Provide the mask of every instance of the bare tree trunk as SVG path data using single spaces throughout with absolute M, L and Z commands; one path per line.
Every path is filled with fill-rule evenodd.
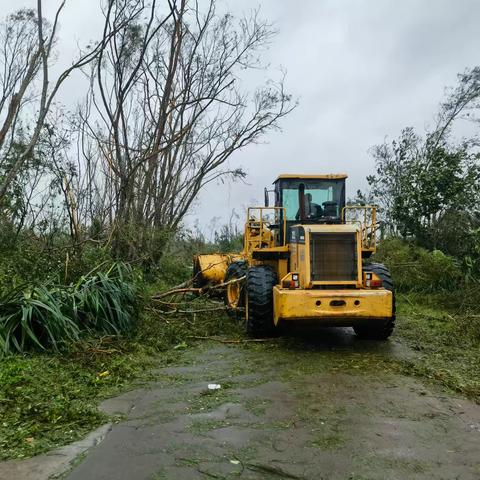
M 110 216 L 117 227 L 115 231 L 115 251 L 137 254 L 141 251 L 154 256 L 161 249 L 159 232 L 175 231 L 204 186 L 222 177 L 238 178 L 244 175 L 240 168 L 225 168 L 226 163 L 234 152 L 258 141 L 268 132 L 279 128 L 279 121 L 296 106 L 283 90 L 283 79 L 259 89 L 251 97 L 241 92 L 238 78 L 241 70 L 259 67 L 257 51 L 271 40 L 273 33 L 267 24 L 259 21 L 256 13 L 236 24 L 231 15 L 219 16 L 215 13 L 215 0 L 210 0 L 203 11 L 196 2 L 172 1 L 162 16 L 161 6 L 154 3 L 145 8 L 143 24 L 131 23 L 106 43 L 92 74 L 90 99 L 101 98 L 100 102 L 92 101 L 91 106 L 96 109 L 103 125 L 90 124 L 98 151 L 109 151 L 113 155 L 105 160 L 112 166 L 104 171 L 110 176 L 104 183 L 113 186 L 115 200 L 110 209 Z M 124 0 L 122 8 L 114 10 L 111 22 L 105 22 L 104 35 L 134 7 L 128 0 Z

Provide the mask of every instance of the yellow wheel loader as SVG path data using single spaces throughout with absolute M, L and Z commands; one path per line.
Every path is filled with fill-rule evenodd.
M 395 328 L 395 303 L 393 283 L 388 269 L 382 264 L 367 262 L 376 249 L 376 210 L 374 206 L 346 206 L 345 195 L 346 174 L 312 175 L 283 174 L 274 182 L 274 191 L 265 190 L 265 206 L 248 208 L 243 251 L 237 254 L 199 255 L 194 258 L 194 281 L 197 286 L 212 285 L 223 285 L 225 289 L 225 304 L 230 315 L 244 320 L 248 334 L 258 337 L 271 335 L 280 324 L 310 320 L 324 326 L 351 326 L 359 337 L 386 340 Z M 274 193 L 275 206 L 269 207 L 269 193 Z

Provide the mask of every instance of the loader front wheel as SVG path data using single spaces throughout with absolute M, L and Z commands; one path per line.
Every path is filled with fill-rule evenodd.
M 260 265 L 251 267 L 247 272 L 246 297 L 246 330 L 249 335 L 255 337 L 264 337 L 272 334 L 274 327 L 273 294 L 273 289 L 277 282 L 277 275 L 274 269 L 269 266 Z
M 384 288 L 392 292 L 393 297 L 392 302 L 392 316 L 385 319 L 380 319 L 369 325 L 359 325 L 353 327 L 355 332 L 358 337 L 367 339 L 378 340 L 387 340 L 393 332 L 395 326 L 396 314 L 395 294 L 393 281 L 390 273 L 388 269 L 385 265 L 378 263 L 372 263 L 365 266 L 364 271 L 374 273 L 382 280 Z
M 225 290 L 224 301 L 228 315 L 233 318 L 238 318 L 242 316 L 244 305 L 245 307 L 245 278 L 243 281 L 233 282 L 227 285 Z M 225 283 L 244 277 L 246 277 L 248 266 L 245 261 L 238 261 L 230 264 L 227 269 L 224 280 Z

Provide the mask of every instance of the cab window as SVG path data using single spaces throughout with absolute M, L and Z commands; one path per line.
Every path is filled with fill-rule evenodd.
M 306 219 L 314 221 L 333 217 L 338 219 L 341 215 L 341 211 L 344 205 L 344 180 L 290 180 L 285 182 L 281 189 L 282 205 L 286 210 L 287 221 L 296 221 L 300 220 L 299 196 L 299 188 L 302 183 L 305 185 L 304 195 L 305 201 L 305 213 Z

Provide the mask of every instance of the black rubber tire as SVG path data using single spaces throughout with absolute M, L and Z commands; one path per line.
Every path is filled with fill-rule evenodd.
M 374 273 L 382 280 L 384 288 L 392 292 L 393 296 L 392 311 L 392 316 L 383 320 L 377 320 L 373 323 L 369 325 L 358 325 L 353 327 L 356 335 L 362 338 L 376 340 L 387 340 L 393 332 L 395 326 L 396 316 L 396 312 L 395 293 L 393 281 L 390 273 L 388 269 L 384 264 L 376 263 L 371 263 L 364 266 L 364 271 Z
M 241 285 L 240 298 L 236 308 L 232 308 L 230 307 L 227 295 L 227 291 L 225 288 L 224 298 L 224 302 L 226 309 L 228 315 L 233 318 L 238 318 L 243 317 L 243 309 L 245 305 L 245 282 L 242 282 Z M 224 282 L 243 277 L 247 275 L 248 265 L 246 261 L 237 261 L 231 263 L 228 267 L 224 278 Z
M 247 295 L 246 310 L 246 328 L 247 334 L 253 337 L 263 337 L 271 335 L 274 329 L 273 293 L 273 289 L 277 282 L 277 273 L 272 267 L 264 265 L 250 267 L 247 273 L 246 293 Z

